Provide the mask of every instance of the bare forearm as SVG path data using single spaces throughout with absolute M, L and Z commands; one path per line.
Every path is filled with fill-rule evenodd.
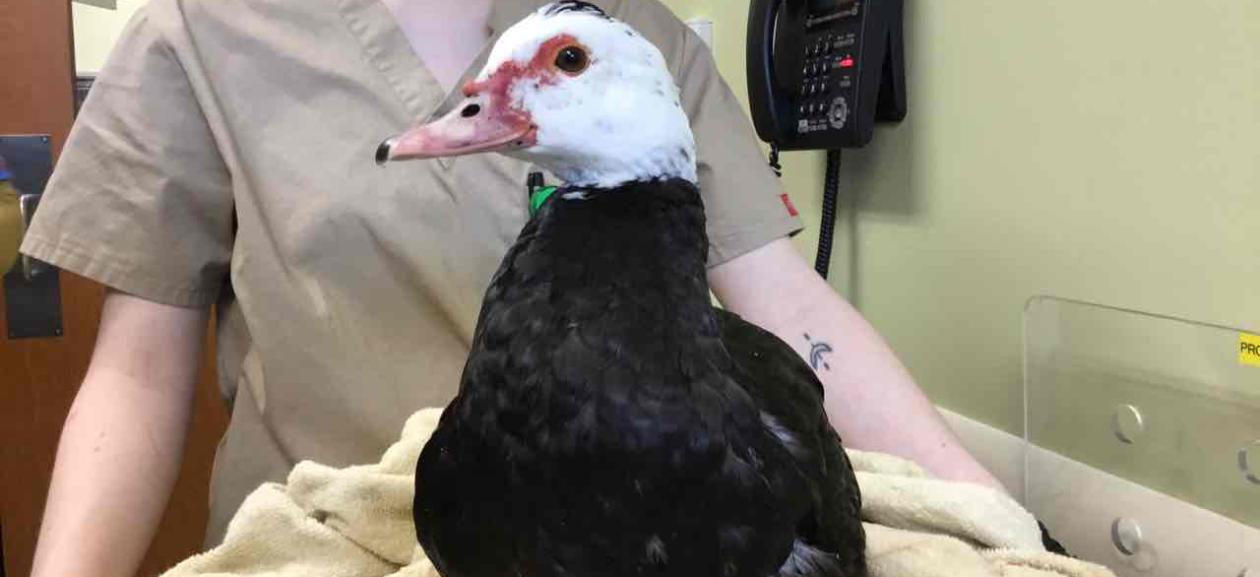
M 180 311 L 115 294 L 108 298 L 93 360 L 63 429 L 37 548 L 32 576 L 72 575 L 129 577 L 135 574 L 158 527 L 178 473 L 189 423 L 205 315 L 204 311 Z
M 972 482 L 1002 489 L 1001 484 L 967 452 L 937 410 L 872 326 L 828 285 L 806 266 L 784 240 L 745 260 L 710 274 L 715 292 L 727 308 L 779 336 L 811 364 L 825 386 L 828 416 L 848 447 L 900 455 L 913 460 L 941 478 Z
M 108 383 L 117 376 L 106 375 L 85 381 L 64 428 L 58 450 L 56 465 L 44 516 L 33 576 L 65 575 L 134 576 L 155 533 L 178 472 L 188 420 L 188 403 L 180 401 L 175 411 L 155 415 L 145 409 L 155 403 L 145 397 L 156 393 L 135 384 Z
M 1000 483 L 968 454 L 943 418 L 878 334 L 849 304 L 832 295 L 813 300 L 814 306 L 805 307 L 791 317 L 764 320 L 767 328 L 796 349 L 813 367 L 826 389 L 826 408 L 833 425 L 852 448 L 902 455 L 913 460 L 940 477 L 983 484 L 1001 488 Z

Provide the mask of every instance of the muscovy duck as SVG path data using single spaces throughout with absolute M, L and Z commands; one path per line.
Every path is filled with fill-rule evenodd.
M 822 386 L 809 367 L 789 346 L 770 333 L 711 305 L 706 277 L 707 238 L 690 127 L 662 53 L 630 27 L 586 2 L 564 1 L 545 6 L 502 33 L 479 76 L 463 88 L 467 99 L 445 116 L 387 141 L 377 150 L 377 162 L 498 151 L 535 162 L 565 182 L 538 207 L 504 258 L 486 293 L 458 395 L 448 406 L 417 464 L 414 518 L 420 544 L 444 577 L 700 577 L 859 577 L 865 574 L 864 533 L 859 517 L 860 495 L 850 464 L 824 412 Z

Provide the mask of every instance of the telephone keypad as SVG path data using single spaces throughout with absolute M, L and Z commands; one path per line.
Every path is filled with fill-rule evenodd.
M 854 23 L 849 17 L 858 15 L 859 2 L 850 13 L 843 15 L 844 23 L 810 36 L 803 41 L 804 63 L 798 91 L 797 114 L 797 132 L 801 134 L 844 129 L 848 123 L 851 110 L 851 101 L 857 95 L 851 94 L 856 84 L 852 62 L 860 49 L 857 30 L 861 23 Z

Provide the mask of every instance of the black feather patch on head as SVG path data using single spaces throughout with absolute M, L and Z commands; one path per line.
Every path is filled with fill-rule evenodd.
M 549 4 L 542 8 L 541 12 L 546 16 L 553 16 L 564 13 L 573 12 L 592 14 L 611 21 L 611 17 L 599 7 L 591 3 L 580 0 L 562 0 Z

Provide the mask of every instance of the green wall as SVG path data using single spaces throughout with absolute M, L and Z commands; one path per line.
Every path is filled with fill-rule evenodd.
M 921 384 L 938 403 L 1013 432 L 1021 426 L 1021 318 L 1025 301 L 1037 294 L 1055 295 L 1235 326 L 1260 328 L 1260 27 L 1260 2 L 1237 0 L 1190 3 L 1159 0 L 1012 2 L 1005 0 L 907 0 L 910 117 L 900 126 L 882 128 L 869 149 L 845 152 L 833 281 L 885 335 Z M 747 2 L 731 0 L 666 0 L 682 17 L 705 16 L 715 19 L 718 64 L 737 93 L 744 97 L 743 38 Z M 813 255 L 822 167 L 819 153 L 797 153 L 786 155 L 786 185 L 811 228 L 797 239 L 798 249 Z

